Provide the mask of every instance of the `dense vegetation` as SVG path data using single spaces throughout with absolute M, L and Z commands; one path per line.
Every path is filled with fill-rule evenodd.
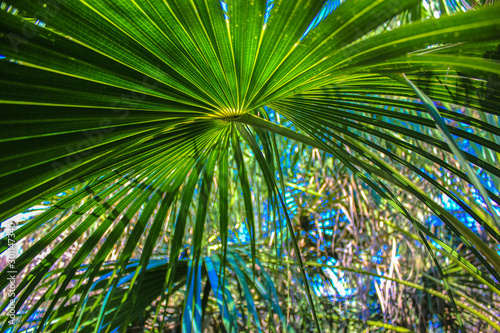
M 491 1 L 439 0 L 250 0 L 246 1 L 184 0 L 15 0 L 0 3 L 0 147 L 0 220 L 2 224 L 0 289 L 2 293 L 0 332 L 307 332 L 311 331 L 340 332 L 493 332 L 500 331 L 500 110 L 500 7 Z M 9 311 L 13 299 L 16 311 Z

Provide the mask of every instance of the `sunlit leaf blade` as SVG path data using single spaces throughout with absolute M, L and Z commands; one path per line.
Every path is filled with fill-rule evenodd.
M 433 117 L 437 127 L 441 130 L 451 150 L 461 162 L 468 174 L 471 182 L 480 192 L 488 207 L 491 215 L 493 216 L 497 228 L 500 228 L 500 220 L 491 203 L 485 189 L 479 180 L 474 170 L 470 167 L 469 163 L 465 158 L 462 152 L 453 138 L 446 125 L 443 121 L 432 100 L 427 96 L 409 80 L 405 78 L 418 95 L 423 101 L 426 108 Z

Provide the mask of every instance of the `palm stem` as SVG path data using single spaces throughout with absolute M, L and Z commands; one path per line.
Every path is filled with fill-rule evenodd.
M 309 137 L 284 127 L 248 113 L 236 118 L 225 118 L 224 120 L 228 121 L 237 122 L 251 126 L 257 128 L 269 131 L 274 133 L 305 144 L 319 149 L 325 150 L 325 148 L 317 141 Z

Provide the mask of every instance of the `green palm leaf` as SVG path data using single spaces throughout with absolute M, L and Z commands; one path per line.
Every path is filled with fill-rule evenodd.
M 179 301 L 178 290 L 184 292 L 182 328 L 200 332 L 208 304 L 217 309 L 226 331 L 238 331 L 240 317 L 260 331 L 274 326 L 260 317 L 250 290 L 255 287 L 266 305 L 283 323 L 283 330 L 294 330 L 289 316 L 284 317 L 273 280 L 259 261 L 260 252 L 277 254 L 276 265 L 283 265 L 282 252 L 293 253 L 316 331 L 322 329 L 308 273 L 286 202 L 285 186 L 291 178 L 282 171 L 280 153 L 293 154 L 286 138 L 329 154 L 401 215 L 431 253 L 448 294 L 436 296 L 451 302 L 461 324 L 458 307 L 469 309 L 462 299 L 470 297 L 450 283 L 436 252 L 453 259 L 459 270 L 498 294 L 500 274 L 499 190 L 484 185 L 479 178 L 486 177 L 498 187 L 500 176 L 499 158 L 500 6 L 482 2 L 473 7 L 463 1 L 438 1 L 424 2 L 412 0 L 284 1 L 147 0 L 135 1 L 64 1 L 38 2 L 19 0 L 13 5 L 0 3 L 1 102 L 0 215 L 3 221 L 43 201 L 55 201 L 34 219 L 19 223 L 15 240 L 34 238 L 15 261 L 18 278 L 16 288 L 18 317 L 13 325 L 6 316 L 1 331 L 26 331 L 31 324 L 35 331 L 97 332 L 126 331 L 128 326 L 147 312 L 154 326 L 168 316 L 170 305 Z M 429 229 L 410 205 L 440 218 L 460 244 L 449 245 L 445 238 Z M 438 199 L 444 194 L 471 216 L 484 232 L 480 236 L 449 212 Z M 245 224 L 248 235 L 249 252 L 228 251 L 232 232 Z M 232 293 L 236 285 L 244 291 L 246 312 Z M 473 316 L 498 326 L 474 304 Z M 8 287 L 9 267 L 0 272 L 2 291 Z M 474 151 L 461 152 L 456 141 L 469 142 Z M 10 250 L 7 236 L 0 241 L 1 253 Z M 203 278 L 208 289 L 203 301 L 200 296 Z M 404 329 L 377 320 L 380 327 Z M 458 252 L 462 244 L 467 250 L 467 259 Z M 269 233 L 262 231 L 263 220 L 271 227 Z M 234 274 L 237 284 L 227 280 L 226 274 Z M 456 186 L 444 180 L 445 174 L 456 181 Z M 322 193 L 307 188 L 308 193 L 321 197 Z M 10 305 L 8 299 L 2 303 L 2 311 Z M 295 250 L 286 251 L 288 239 Z M 461 301 L 454 302 L 454 289 Z

